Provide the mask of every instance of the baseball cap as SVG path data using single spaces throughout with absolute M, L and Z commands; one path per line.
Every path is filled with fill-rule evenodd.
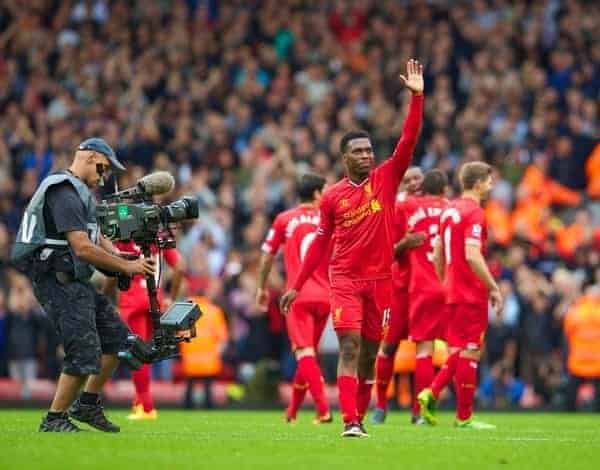
M 126 168 L 124 166 L 118 159 L 113 149 L 108 144 L 103 138 L 94 137 L 85 140 L 78 145 L 78 150 L 89 150 L 97 152 L 107 157 L 111 164 L 114 168 L 120 171 L 125 171 Z

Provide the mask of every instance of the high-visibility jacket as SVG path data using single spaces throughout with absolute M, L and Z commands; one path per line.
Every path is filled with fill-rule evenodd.
M 496 242 L 502 245 L 506 245 L 510 243 L 513 235 L 510 213 L 503 205 L 501 202 L 494 200 L 490 200 L 485 206 L 485 216 L 488 226 L 493 233 L 494 239 Z
M 564 330 L 569 346 L 567 366 L 572 375 L 589 378 L 600 378 L 600 296 L 587 295 L 581 298 L 574 304 L 565 316 L 564 325 Z
M 544 212 L 548 207 L 545 202 L 533 198 L 529 198 L 518 202 L 516 207 L 511 216 L 511 223 L 513 232 L 535 243 L 540 243 L 547 237 L 548 229 L 544 222 Z
M 407 340 L 402 340 L 399 345 L 395 356 L 394 365 L 394 371 L 401 374 L 404 373 L 409 373 L 415 371 L 416 359 L 416 345 L 414 342 Z
M 203 313 L 196 323 L 196 336 L 188 343 L 181 343 L 182 373 L 188 377 L 204 377 L 217 375 L 221 372 L 222 366 L 221 352 L 228 339 L 228 333 L 225 315 L 222 309 L 205 297 L 200 296 L 190 299 L 197 304 Z
M 542 201 L 544 205 L 557 204 L 573 206 L 577 206 L 581 200 L 581 195 L 576 191 L 562 185 L 546 175 L 538 166 L 533 164 L 528 166 L 519 184 L 518 192 L 520 195 L 520 199 L 537 199 Z
M 600 199 L 600 144 L 597 144 L 590 155 L 587 161 L 586 166 L 586 172 L 588 184 L 587 187 L 587 191 L 590 197 L 594 199 Z
M 401 374 L 413 372 L 415 370 L 416 362 L 416 343 L 408 340 L 401 341 L 397 350 L 394 362 L 394 372 Z M 434 345 L 434 350 L 432 360 L 434 367 L 439 368 L 446 362 L 448 355 L 448 351 L 447 344 L 441 340 L 435 340 Z

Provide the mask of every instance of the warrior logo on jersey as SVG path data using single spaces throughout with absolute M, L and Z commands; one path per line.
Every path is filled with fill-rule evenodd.
M 377 199 L 373 199 L 370 204 L 371 210 L 373 213 L 378 212 L 382 210 L 382 207 L 380 203 Z

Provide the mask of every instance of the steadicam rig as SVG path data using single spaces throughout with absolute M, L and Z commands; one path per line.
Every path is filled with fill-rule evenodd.
M 196 304 L 189 302 L 175 302 L 161 317 L 159 312 L 159 326 L 155 327 L 152 339 L 148 342 L 143 341 L 138 335 L 132 334 L 128 335 L 126 347 L 118 352 L 118 357 L 133 369 L 138 370 L 143 364 L 156 362 L 178 356 L 178 343 L 187 341 L 196 336 L 195 323 L 201 315 L 201 311 Z M 154 311 L 151 306 L 150 313 Z
M 197 218 L 199 213 L 198 201 L 192 197 L 185 197 L 165 205 L 153 203 L 152 196 L 171 192 L 175 183 L 173 178 L 168 172 L 158 172 L 146 176 L 138 181 L 135 187 L 116 192 L 106 197 L 97 207 L 97 217 L 103 236 L 112 241 L 134 241 L 141 249 L 143 256 L 149 258 L 152 254 L 151 246 L 157 246 L 160 255 L 164 248 L 175 247 L 175 239 L 172 234 L 171 227 L 181 221 Z M 195 323 L 202 314 L 198 306 L 190 302 L 176 302 L 163 314 L 160 310 L 157 294 L 157 282 L 154 276 L 145 275 L 146 287 L 150 303 L 150 313 L 154 329 L 153 338 L 148 342 L 144 342 L 138 335 L 128 335 L 126 347 L 118 353 L 118 357 L 132 368 L 137 370 L 145 363 L 151 363 L 178 356 L 178 343 L 188 341 L 195 336 Z M 130 278 L 118 274 L 118 285 L 121 290 L 128 290 Z

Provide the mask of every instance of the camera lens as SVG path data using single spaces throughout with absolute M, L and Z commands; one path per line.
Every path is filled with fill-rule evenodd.
M 199 204 L 197 199 L 190 196 L 186 196 L 167 205 L 162 208 L 163 216 L 166 223 L 174 223 L 189 219 L 197 218 L 199 214 Z

